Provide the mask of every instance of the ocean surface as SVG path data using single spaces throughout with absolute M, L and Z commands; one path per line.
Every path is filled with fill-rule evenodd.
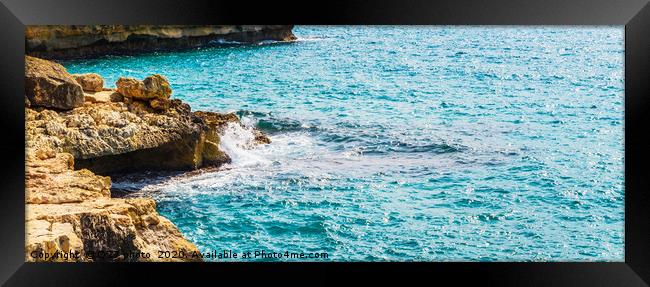
M 327 253 L 326 259 L 256 259 L 260 260 L 357 261 L 624 261 L 624 27 L 561 27 L 347 26 L 298 26 L 293 30 L 299 40 L 289 43 L 263 42 L 258 44 L 218 43 L 213 47 L 185 51 L 63 62 L 71 73 L 98 72 L 111 88 L 120 75 L 141 79 L 156 72 L 169 78 L 174 97 L 188 102 L 194 110 L 236 112 L 248 127 L 257 127 L 270 135 L 271 145 L 250 147 L 251 129 L 232 126 L 223 133 L 221 146 L 234 161 L 220 170 L 170 177 L 145 176 L 135 180 L 117 180 L 113 186 L 133 190 L 132 196 L 154 197 L 160 213 L 177 225 L 183 234 L 203 251 Z

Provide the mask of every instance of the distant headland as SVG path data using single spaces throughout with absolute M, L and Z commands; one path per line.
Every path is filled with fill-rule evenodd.
M 252 43 L 262 41 L 290 41 L 296 39 L 292 32 L 293 25 L 50 25 L 46 26 L 26 26 L 26 54 L 40 58 L 51 59 L 89 58 L 108 55 L 123 55 L 143 53 L 155 51 L 169 51 L 200 47 L 227 42 Z

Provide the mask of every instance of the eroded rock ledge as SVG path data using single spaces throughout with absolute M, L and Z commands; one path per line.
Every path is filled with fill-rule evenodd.
M 52 59 L 94 57 L 104 55 L 131 54 L 145 52 L 184 49 L 209 45 L 217 41 L 256 42 L 266 40 L 287 41 L 295 39 L 291 25 L 64 25 L 51 25 L 47 26 L 27 26 L 26 33 L 26 44 L 27 54 L 38 57 Z
M 87 169 L 73 170 L 74 162 L 72 155 L 65 153 L 56 153 L 49 151 L 36 155 L 27 153 L 26 162 L 26 261 L 200 261 L 200 258 L 190 256 L 194 252 L 199 252 L 196 246 L 185 239 L 175 226 L 168 220 L 157 213 L 155 203 L 152 199 L 140 198 L 122 199 L 110 197 L 110 178 L 96 175 Z M 183 258 L 158 258 L 158 251 L 182 252 L 189 255 Z M 79 258 L 73 259 L 53 256 L 57 251 L 66 254 L 78 252 Z M 137 255 L 149 253 L 149 258 Z M 107 254 L 99 257 L 100 252 Z M 45 258 L 44 254 L 48 254 L 50 258 Z
M 26 192 L 27 228 L 26 257 L 28 261 L 45 260 L 31 257 L 31 252 L 77 251 L 82 254 L 80 261 L 89 260 L 83 254 L 101 251 L 115 251 L 119 254 L 136 254 L 149 251 L 153 258 L 118 257 L 106 259 L 112 261 L 157 261 L 157 251 L 181 251 L 186 254 L 199 250 L 185 239 L 171 222 L 157 214 L 154 200 L 142 198 L 111 198 L 111 181 L 107 174 L 119 172 L 140 172 L 146 170 L 190 170 L 206 167 L 217 167 L 231 160 L 219 147 L 220 139 L 219 133 L 229 124 L 241 124 L 236 115 L 207 112 L 192 112 L 188 105 L 177 99 L 171 99 L 172 90 L 164 76 L 154 75 L 143 80 L 120 78 L 116 84 L 117 90 L 105 89 L 101 77 L 95 74 L 71 75 L 61 66 L 53 62 L 26 56 L 26 82 L 37 83 L 25 86 L 26 108 Z M 270 143 L 269 138 L 256 130 L 256 143 Z M 165 260 L 199 260 L 170 258 Z

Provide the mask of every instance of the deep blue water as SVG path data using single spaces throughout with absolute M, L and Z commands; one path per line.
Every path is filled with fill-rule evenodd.
M 332 261 L 522 261 L 622 261 L 624 257 L 624 27 L 441 27 L 437 26 L 327 27 L 295 27 L 296 41 L 291 43 L 229 44 L 189 51 L 64 62 L 70 73 L 99 72 L 111 87 L 120 75 L 141 78 L 157 72 L 169 78 L 174 97 L 187 101 L 193 109 L 238 113 L 249 126 L 257 126 L 272 136 L 269 146 L 245 147 L 251 131 L 233 128 L 224 133 L 222 146 L 235 160 L 224 170 L 174 178 L 161 182 L 115 182 L 117 186 L 137 187 L 136 196 L 152 196 L 158 203 L 159 211 L 177 225 L 183 234 L 202 250 L 327 252 Z

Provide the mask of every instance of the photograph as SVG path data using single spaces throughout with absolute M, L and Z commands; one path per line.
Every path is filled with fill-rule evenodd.
M 25 262 L 626 262 L 625 102 L 626 28 L 620 25 L 93 25 L 26 25 L 24 30 Z

